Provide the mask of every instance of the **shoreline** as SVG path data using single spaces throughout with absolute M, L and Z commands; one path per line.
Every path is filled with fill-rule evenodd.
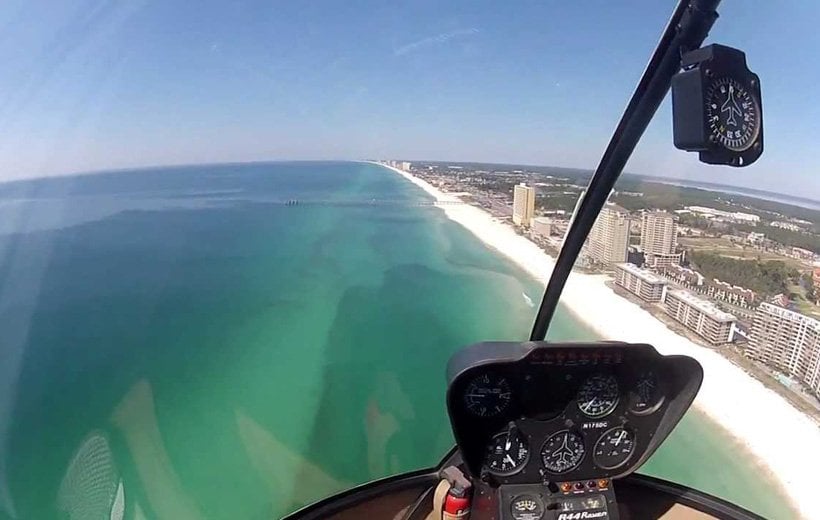
M 820 505 L 811 499 L 814 491 L 813 469 L 820 466 L 820 426 L 795 408 L 785 399 L 718 353 L 678 335 L 640 306 L 618 295 L 604 284 L 610 278 L 606 275 L 572 272 L 560 300 L 577 318 L 602 338 L 612 338 L 635 343 L 651 343 L 662 355 L 681 354 L 695 358 L 703 366 L 704 380 L 694 405 L 753 455 L 760 466 L 768 469 L 771 479 L 778 483 L 796 511 L 806 518 L 820 518 Z M 463 226 L 486 245 L 508 258 L 541 283 L 546 284 L 554 266 L 554 259 L 533 242 L 516 233 L 514 229 L 483 210 L 470 204 L 441 206 L 449 219 Z M 404 171 L 380 163 L 372 162 L 399 174 L 439 202 L 461 201 L 458 197 L 441 191 L 427 182 Z M 595 320 L 584 319 L 585 314 L 595 316 Z

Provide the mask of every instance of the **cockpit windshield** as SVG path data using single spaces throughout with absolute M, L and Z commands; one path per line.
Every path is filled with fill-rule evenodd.
M 0 4 L 0 443 L 0 519 L 196 519 L 279 518 L 323 498 L 377 479 L 436 466 L 454 445 L 444 397 L 446 360 L 463 346 L 485 340 L 528 340 L 550 275 L 602 154 L 675 2 L 438 3 L 320 2 L 13 2 Z M 661 354 L 688 354 L 704 366 L 704 382 L 694 407 L 640 471 L 707 492 L 770 518 L 819 517 L 809 469 L 820 465 L 820 365 L 820 185 L 814 176 L 818 106 L 810 97 L 819 80 L 820 9 L 811 2 L 726 1 L 708 40 L 742 48 L 765 96 L 766 153 L 747 169 L 705 165 L 672 145 L 672 106 L 667 97 L 610 195 L 576 260 L 549 328 L 548 340 L 620 340 L 653 345 Z M 608 414 L 603 382 L 588 398 L 591 413 Z M 714 114 L 751 124 L 739 94 L 736 112 Z

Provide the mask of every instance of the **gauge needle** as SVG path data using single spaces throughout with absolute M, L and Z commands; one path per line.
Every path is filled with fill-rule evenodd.
M 626 431 L 622 430 L 619 435 L 616 439 L 614 444 L 615 446 L 619 446 L 620 442 L 622 441 L 626 434 Z
M 514 466 L 515 464 L 515 462 L 509 454 L 507 454 L 504 460 L 509 462 L 510 464 Z
M 508 430 L 507 435 L 505 446 L 505 451 L 507 451 L 510 449 L 511 445 L 511 441 L 510 434 L 511 436 L 511 431 Z

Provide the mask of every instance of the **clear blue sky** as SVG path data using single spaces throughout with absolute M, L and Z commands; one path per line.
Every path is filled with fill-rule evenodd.
M 498 162 L 594 167 L 674 5 L 674 1 L 650 0 L 617 1 L 459 2 L 421 1 L 404 3 L 357 1 L 61 1 L 4 0 L 0 5 L 0 179 L 145 165 L 274 159 L 352 159 L 381 157 Z M 671 141 L 671 107 L 664 104 L 627 169 L 633 172 L 730 183 L 820 198 L 817 170 L 820 123 L 820 4 L 814 1 L 724 0 L 711 40 L 745 49 L 751 66 L 763 79 L 766 152 L 757 164 L 742 170 L 700 166 L 695 155 L 674 150 Z

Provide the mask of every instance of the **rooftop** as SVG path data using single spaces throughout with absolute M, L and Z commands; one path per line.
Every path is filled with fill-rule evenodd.
M 790 321 L 806 325 L 816 331 L 820 332 L 820 321 L 795 311 L 794 311 L 768 303 L 762 302 L 758 308 L 758 312 L 765 312 L 771 315 L 775 315 L 781 317 Z
M 663 210 L 648 210 L 643 212 L 643 215 L 647 216 L 651 216 L 660 218 L 664 218 L 664 217 L 672 219 L 675 218 L 675 215 Z
M 624 208 L 614 203 L 606 203 L 606 204 L 603 209 L 604 210 L 608 210 L 606 209 L 620 213 L 628 214 L 629 212 Z
M 615 266 L 631 274 L 648 283 L 655 284 L 665 284 L 665 281 L 648 270 L 640 268 L 636 265 L 631 263 L 620 263 Z
M 720 309 L 714 304 L 708 301 L 704 300 L 685 290 L 672 290 L 667 293 L 667 296 L 673 296 L 693 307 L 705 314 L 718 321 L 725 322 L 735 321 L 738 319 L 735 316 Z

